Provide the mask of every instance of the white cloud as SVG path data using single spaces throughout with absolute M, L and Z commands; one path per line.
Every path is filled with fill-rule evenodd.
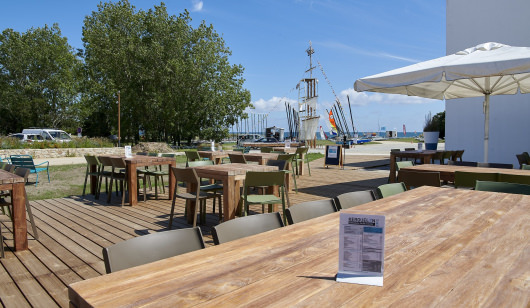
M 193 4 L 191 11 L 196 12 L 202 11 L 203 7 L 203 1 L 197 0 L 192 0 L 192 6 Z
M 420 62 L 420 60 L 401 56 L 397 55 L 390 54 L 386 52 L 380 52 L 371 50 L 367 50 L 358 48 L 351 46 L 345 44 L 340 42 L 331 42 L 318 42 L 316 43 L 329 48 L 337 49 L 357 54 L 361 55 L 374 57 L 385 58 L 395 59 L 407 62 L 414 63 Z
M 254 109 L 247 109 L 248 112 L 261 113 L 265 113 L 279 111 L 285 111 L 285 101 L 289 104 L 294 104 L 298 102 L 296 100 L 284 97 L 272 97 L 271 99 L 265 100 L 261 98 L 259 100 L 252 102 Z
M 347 96 L 349 96 L 351 105 L 357 105 L 362 106 L 373 103 L 381 104 L 408 105 L 428 103 L 432 102 L 437 100 L 428 99 L 419 97 L 394 94 L 374 93 L 358 92 L 351 88 L 341 91 L 339 97 L 342 102 L 347 102 Z

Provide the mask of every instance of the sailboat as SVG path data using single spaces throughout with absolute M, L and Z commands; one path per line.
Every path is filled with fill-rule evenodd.
M 311 144 L 316 142 L 316 133 L 319 126 L 319 120 L 320 116 L 317 114 L 318 92 L 318 80 L 314 78 L 312 72 L 315 67 L 312 62 L 312 56 L 315 52 L 310 41 L 310 45 L 306 52 L 309 57 L 309 69 L 305 71 L 309 73 L 309 78 L 304 78 L 300 80 L 296 87 L 298 90 L 298 124 L 300 128 L 298 138 L 301 141 Z

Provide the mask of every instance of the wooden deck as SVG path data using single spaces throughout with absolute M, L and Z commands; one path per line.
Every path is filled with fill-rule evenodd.
M 6 249 L 5 259 L 0 259 L 0 303 L 5 307 L 68 307 L 67 285 L 75 282 L 104 274 L 105 270 L 102 258 L 102 248 L 133 237 L 166 230 L 171 203 L 165 195 L 163 200 L 154 200 L 154 190 L 146 203 L 140 202 L 137 207 L 120 206 L 121 198 L 113 197 L 113 203 L 109 205 L 105 202 L 106 196 L 102 195 L 99 201 L 90 196 L 74 196 L 67 198 L 31 201 L 33 212 L 40 237 L 38 241 L 29 235 L 29 250 L 13 253 L 12 224 L 4 215 L 1 219 L 4 242 Z M 304 175 L 297 179 L 299 194 L 290 193 L 291 204 L 332 197 L 345 192 L 372 189 L 387 182 L 389 170 L 361 169 L 364 167 L 388 164 L 388 159 L 357 157 L 345 162 L 346 170 L 330 169 L 322 168 L 323 160 L 317 160 L 311 163 L 312 176 Z M 206 225 L 200 225 L 207 245 L 213 245 L 209 227 L 218 224 L 218 215 L 212 213 L 211 202 L 208 202 Z M 178 202 L 173 228 L 182 228 L 191 227 L 185 222 L 183 202 Z M 261 211 L 261 206 L 250 209 Z

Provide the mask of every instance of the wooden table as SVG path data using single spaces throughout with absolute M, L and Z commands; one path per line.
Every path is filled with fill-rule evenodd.
M 176 166 L 176 159 L 173 157 L 161 157 L 140 155 L 136 155 L 131 158 L 125 158 L 127 173 L 127 178 L 129 203 L 132 207 L 138 204 L 137 186 L 137 168 L 147 166 L 168 165 L 169 169 Z M 169 172 L 168 195 L 171 200 L 174 191 L 175 179 L 172 172 Z M 97 180 L 97 176 L 90 176 L 91 193 L 95 194 Z M 96 173 L 96 166 L 92 166 L 91 171 Z M 120 156 L 110 156 L 113 157 L 122 157 Z
M 390 183 L 394 183 L 396 180 L 396 167 L 395 163 L 397 158 L 408 158 L 421 159 L 424 164 L 430 164 L 434 156 L 439 152 L 443 152 L 445 151 L 427 150 L 420 151 L 415 149 L 414 151 L 394 151 L 390 152 L 390 172 L 389 179 Z
M 528 307 L 530 300 L 530 247 L 528 237 L 530 233 L 530 196 L 429 187 L 425 186 L 346 210 L 350 212 L 386 215 L 385 261 L 384 286 L 380 287 L 335 282 L 338 266 L 339 212 L 297 224 L 197 251 L 69 285 L 69 297 L 72 304 L 78 307 L 96 306 L 101 307 L 173 306 L 230 307 L 242 306 L 263 307 L 292 307 L 297 305 L 307 307 L 388 307 L 393 305 L 403 307 L 423 307 L 427 306 L 448 307 Z
M 24 178 L 4 170 L 0 170 L 0 190 L 7 190 L 11 191 L 12 203 L 12 219 L 13 225 L 14 247 L 16 251 L 27 250 L 28 248 L 27 232 L 26 211 L 25 205 L 26 201 L 25 182 Z
M 454 182 L 455 171 L 471 172 L 476 173 L 498 173 L 520 175 L 530 176 L 530 170 L 512 169 L 482 167 L 463 166 L 450 165 L 427 164 L 425 165 L 417 165 L 415 166 L 402 168 L 402 170 L 408 170 L 420 172 L 440 172 L 440 179 L 443 181 Z
M 223 220 L 226 221 L 235 218 L 237 206 L 240 199 L 240 188 L 245 177 L 247 171 L 276 171 L 279 169 L 275 166 L 271 166 L 251 164 L 244 164 L 234 163 L 232 164 L 224 164 L 205 166 L 201 166 L 193 167 L 200 178 L 207 178 L 221 181 L 223 185 Z M 192 224 L 193 218 L 193 206 L 195 205 L 190 204 L 191 210 L 188 211 L 188 222 Z
M 207 158 L 210 160 L 214 161 L 215 164 L 219 164 L 221 163 L 223 158 L 225 158 L 229 157 L 228 154 L 228 152 L 222 151 L 198 151 L 198 153 L 200 156 L 201 157 Z

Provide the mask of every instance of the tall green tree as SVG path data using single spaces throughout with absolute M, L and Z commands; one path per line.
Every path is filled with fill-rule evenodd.
M 72 131 L 78 126 L 83 110 L 79 104 L 79 85 L 82 63 L 68 43 L 66 37 L 62 37 L 58 25 L 54 23 L 53 27 L 33 28 L 22 34 L 11 29 L 4 30 L 0 35 L 0 133 L 6 133 L 19 132 L 23 129 L 31 126 L 52 127 L 58 127 Z
M 243 88 L 243 67 L 229 64 L 230 50 L 226 47 L 222 38 L 214 31 L 213 26 L 206 26 L 203 22 L 196 30 L 190 25 L 191 19 L 187 11 L 177 16 L 168 14 L 164 3 L 147 11 L 137 10 L 127 1 L 100 4 L 97 11 L 86 17 L 83 30 L 84 54 L 87 78 L 87 90 L 82 101 L 97 108 L 100 122 L 105 114 L 107 121 L 99 126 L 110 127 L 113 132 L 117 132 L 117 117 L 116 92 L 121 92 L 122 135 L 138 139 L 138 130 L 144 130 L 149 140 L 189 140 L 195 136 L 218 140 L 228 135 L 226 127 L 231 126 L 250 104 L 250 93 Z

